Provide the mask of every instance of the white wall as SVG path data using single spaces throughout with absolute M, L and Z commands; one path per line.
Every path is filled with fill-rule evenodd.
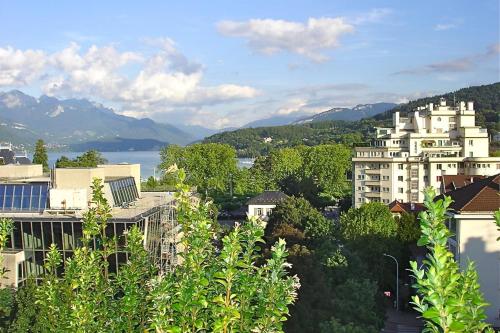
M 478 274 L 481 290 L 490 306 L 486 310 L 489 322 L 496 326 L 500 326 L 499 311 L 500 313 L 500 243 L 495 239 L 499 236 L 492 214 L 486 215 L 468 215 L 462 214 L 454 216 L 457 222 L 457 228 L 460 266 L 462 269 L 466 267 L 469 259 L 474 261 Z
M 276 206 L 277 205 L 248 205 L 248 209 L 247 213 L 249 217 L 254 216 L 256 216 L 264 220 L 267 220 L 267 217 Z M 257 209 L 262 209 L 262 215 L 258 215 L 257 213 Z

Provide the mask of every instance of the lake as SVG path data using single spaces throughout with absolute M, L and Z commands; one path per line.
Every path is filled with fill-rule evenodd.
M 137 164 L 135 163 L 141 164 L 141 177 L 145 179 L 155 174 L 158 176 L 158 172 L 157 167 L 160 162 L 160 151 L 126 151 L 124 152 L 103 152 L 102 155 L 107 159 L 110 164 L 124 163 Z M 57 159 L 63 155 L 71 159 L 83 154 L 83 152 L 48 152 L 49 166 L 52 167 L 55 163 Z M 244 167 L 248 168 L 252 166 L 254 160 L 250 158 L 238 158 L 238 165 L 240 168 Z

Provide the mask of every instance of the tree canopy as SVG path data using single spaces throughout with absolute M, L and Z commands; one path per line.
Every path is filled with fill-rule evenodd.
M 61 156 L 56 162 L 56 168 L 81 167 L 95 167 L 98 165 L 107 163 L 107 160 L 103 157 L 101 153 L 95 150 L 90 150 L 79 156 L 74 159 L 70 159 L 65 156 Z

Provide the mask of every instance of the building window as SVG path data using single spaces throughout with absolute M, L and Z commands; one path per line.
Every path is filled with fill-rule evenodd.
M 403 170 L 403 164 L 398 164 L 398 168 L 399 170 Z
M 473 140 L 469 140 L 469 146 L 473 146 Z
M 398 193 L 404 193 L 404 189 L 400 187 L 399 189 L 398 187 Z
M 255 215 L 260 216 L 264 215 L 263 214 L 263 209 L 261 208 L 256 208 L 255 211 Z
M 469 157 L 473 157 L 473 152 L 470 152 L 469 155 Z
M 398 181 L 403 181 L 403 176 L 398 176 Z
M 424 176 L 423 178 L 424 182 L 426 182 L 427 184 L 428 180 L 428 176 Z
M 442 164 L 437 164 L 436 167 L 437 170 L 442 170 Z

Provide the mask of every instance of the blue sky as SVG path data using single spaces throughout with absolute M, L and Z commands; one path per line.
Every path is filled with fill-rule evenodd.
M 248 1 L 56 1 L 0 1 L 0 90 L 19 89 L 33 95 L 48 94 L 62 98 L 85 97 L 113 107 L 117 112 L 136 117 L 149 117 L 162 122 L 195 124 L 216 128 L 242 125 L 250 121 L 275 115 L 315 113 L 335 107 L 385 101 L 398 102 L 468 86 L 499 81 L 499 4 L 497 0 L 463 1 L 259 1 Z

